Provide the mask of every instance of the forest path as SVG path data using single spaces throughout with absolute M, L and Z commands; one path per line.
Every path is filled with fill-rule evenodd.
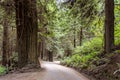
M 9 74 L 5 76 L 0 77 L 0 80 L 90 80 L 88 79 L 84 76 L 76 71 L 70 68 L 65 67 L 55 63 L 49 62 L 42 62 L 42 65 L 41 65 L 43 69 L 42 71 L 30 72 L 23 73 L 19 73 L 15 74 L 16 73 Z

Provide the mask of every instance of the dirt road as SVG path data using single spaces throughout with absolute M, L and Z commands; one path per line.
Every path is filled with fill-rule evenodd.
M 43 70 L 34 72 L 19 73 L 16 74 L 16 73 L 9 74 L 5 76 L 0 77 L 0 80 L 90 80 L 88 79 L 81 74 L 70 68 L 65 67 L 57 64 L 55 63 L 46 62 L 42 62 L 42 66 Z

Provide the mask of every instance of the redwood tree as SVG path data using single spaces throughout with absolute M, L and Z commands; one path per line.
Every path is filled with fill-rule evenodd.
M 105 51 L 106 53 L 110 53 L 111 52 L 113 47 L 114 47 L 114 0 L 105 0 Z
M 11 49 L 12 47 L 10 42 L 11 42 L 10 32 L 11 24 L 10 25 L 11 21 L 11 16 L 13 12 L 12 11 L 13 9 L 12 2 L 8 0 L 4 0 L 6 1 L 1 1 L 0 4 L 0 6 L 3 10 L 4 11 L 3 16 L 2 22 L 3 30 L 3 38 L 2 53 L 2 65 L 8 67 L 12 66 L 11 65 L 11 60 L 12 50 Z
M 2 47 L 3 51 L 2 58 L 2 63 L 3 65 L 8 67 L 9 65 L 10 67 L 10 54 L 11 56 L 10 51 L 9 38 L 9 28 L 8 30 L 9 24 L 8 25 L 9 22 L 7 18 L 6 17 L 3 21 L 3 49 Z
M 16 18 L 17 34 L 17 41 L 18 57 L 18 63 L 19 67 L 22 67 L 29 63 L 36 64 L 38 64 L 38 60 L 39 54 L 37 52 L 37 33 L 38 29 L 37 20 L 37 13 L 36 4 L 36 0 L 15 0 L 16 12 Z

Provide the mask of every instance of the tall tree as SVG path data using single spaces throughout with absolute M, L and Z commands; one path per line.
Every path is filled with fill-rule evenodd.
M 3 49 L 2 62 L 3 65 L 8 67 L 9 65 L 10 67 L 10 54 L 11 56 L 9 49 L 10 51 L 9 38 L 9 29 L 8 28 L 9 24 L 7 23 L 9 23 L 7 18 L 6 17 L 3 21 Z
M 73 31 L 74 39 L 74 48 L 76 48 L 76 28 L 74 26 L 74 33 Z
M 3 28 L 3 45 L 2 50 L 3 48 L 2 54 L 3 52 L 2 57 L 2 64 L 7 67 L 10 67 L 11 65 L 11 58 L 12 52 L 11 47 L 10 44 L 11 46 L 10 39 L 11 41 L 10 32 L 11 23 L 10 25 L 11 21 L 12 14 L 13 12 L 12 13 L 13 10 L 12 1 L 10 0 L 3 0 L 5 1 L 0 1 L 0 6 L 4 12 L 3 15 L 3 21 L 2 19 L 3 24 L 2 22 Z
M 79 35 L 79 41 L 80 47 L 82 45 L 83 33 L 83 28 L 80 28 Z
M 110 53 L 111 52 L 114 45 L 114 0 L 105 0 L 105 44 L 104 42 L 105 46 L 105 51 L 106 53 Z
M 36 0 L 24 0 L 24 9 L 26 9 L 25 12 L 25 16 L 24 20 L 25 18 L 24 22 L 25 21 L 24 25 L 25 23 L 28 38 L 27 43 L 28 41 L 28 59 L 29 61 L 28 62 L 37 64 L 38 63 L 38 59 L 39 55 L 37 52 L 37 37 L 38 39 L 37 35 L 38 29 L 37 14 L 36 4 Z
M 25 0 L 15 0 L 16 12 L 16 19 L 17 33 L 17 44 L 18 58 L 18 63 L 19 65 L 17 66 L 21 67 L 25 66 L 27 63 L 28 58 L 28 54 L 27 51 L 28 53 L 27 48 L 27 40 L 26 42 L 27 34 L 26 27 L 24 25 L 24 5 L 23 1 Z
M 16 12 L 16 18 L 17 34 L 17 38 L 18 54 L 18 59 L 19 67 L 22 67 L 29 63 L 36 64 L 38 64 L 38 60 L 39 54 L 37 52 L 37 33 L 38 29 L 37 20 L 37 13 L 36 4 L 36 0 L 15 0 Z

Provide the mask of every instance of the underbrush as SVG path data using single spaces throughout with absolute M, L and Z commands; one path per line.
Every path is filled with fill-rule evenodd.
M 103 45 L 102 47 L 103 40 L 100 38 L 95 38 L 91 39 L 92 40 L 86 42 L 81 46 L 76 47 L 73 51 L 73 52 L 72 56 L 66 57 L 61 61 L 61 64 L 71 67 L 72 67 L 89 75 L 96 78 L 96 80 L 120 80 L 120 59 L 119 61 L 120 57 L 119 50 L 109 54 L 105 54 L 103 51 Z M 119 44 L 118 40 L 117 42 L 116 40 L 117 44 Z
M 92 40 L 86 42 L 81 46 L 76 47 L 73 51 L 73 55 L 69 57 L 65 57 L 64 60 L 61 61 L 61 63 L 66 65 L 69 66 L 77 68 L 88 68 L 90 64 L 91 66 L 92 62 L 93 62 L 99 59 L 98 55 L 99 55 L 102 50 L 102 39 L 98 38 L 95 38 L 91 39 Z
M 120 80 L 120 64 L 119 66 L 120 62 L 120 59 L 119 61 L 120 57 L 120 53 L 112 52 L 114 53 L 108 54 L 110 55 L 106 54 L 104 57 L 104 59 L 107 59 L 107 63 L 106 61 L 105 63 L 95 67 L 95 68 L 87 72 L 89 72 L 89 75 L 91 75 L 97 79 L 95 80 Z M 96 62 L 100 62 L 100 60 L 104 60 L 102 58 Z M 95 65 L 94 63 L 93 65 Z
M 5 67 L 0 65 L 0 75 L 2 75 L 6 74 L 7 70 L 7 68 L 5 68 Z

